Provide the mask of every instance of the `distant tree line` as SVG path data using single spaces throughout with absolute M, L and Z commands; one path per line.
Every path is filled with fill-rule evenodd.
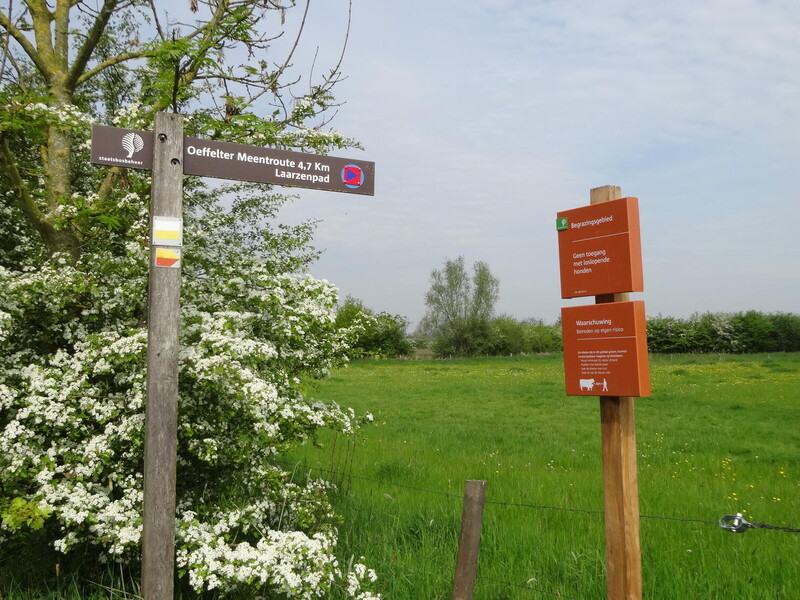
M 729 313 L 713 313 L 695 314 L 688 318 L 679 318 L 658 316 L 648 318 L 647 323 L 648 349 L 655 353 L 752 353 L 763 352 L 800 351 L 800 315 L 788 313 L 771 313 L 767 314 L 752 310 L 747 312 Z
M 520 320 L 504 314 L 461 329 L 457 340 L 446 334 L 423 335 L 419 331 L 410 339 L 406 333 L 408 321 L 403 317 L 386 313 L 375 313 L 358 302 L 351 299 L 341 310 L 336 324 L 351 326 L 358 317 L 365 325 L 361 335 L 354 345 L 353 358 L 369 356 L 390 358 L 410 355 L 415 348 L 432 350 L 438 357 L 475 356 L 496 356 L 562 351 L 561 323 L 548 324 L 539 319 Z M 764 313 L 756 311 L 735 313 L 713 313 L 695 314 L 687 318 L 656 316 L 647 319 L 648 350 L 652 353 L 731 353 L 800 352 L 800 315 L 788 313 Z
M 374 312 L 359 301 L 349 297 L 339 311 L 336 322 L 340 328 L 349 328 L 360 323 L 360 337 L 355 341 L 351 357 L 392 357 L 410 355 L 414 348 L 431 350 L 438 357 L 495 356 L 562 351 L 561 323 L 547 324 L 539 319 L 519 320 L 508 315 L 495 316 L 494 308 L 499 295 L 499 280 L 493 276 L 485 262 L 476 262 L 471 270 L 467 269 L 463 256 L 453 259 L 447 259 L 441 269 L 434 269 L 430 276 L 430 288 L 425 297 L 426 311 L 411 341 L 407 335 L 408 320 L 401 316 Z M 800 351 L 800 315 L 789 313 L 763 313 L 752 310 L 748 312 L 695 314 L 687 318 L 655 316 L 647 319 L 648 350 L 652 353 L 743 353 Z

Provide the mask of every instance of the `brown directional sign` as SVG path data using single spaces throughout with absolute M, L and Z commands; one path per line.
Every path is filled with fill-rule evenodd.
M 363 160 L 311 154 L 186 137 L 184 141 L 184 174 L 201 176 L 367 195 L 374 195 L 375 163 Z M 96 125 L 92 134 L 92 163 L 143 169 L 152 169 L 153 133 Z
M 238 180 L 368 195 L 374 195 L 374 178 L 375 166 L 373 162 L 329 156 L 309 154 L 216 141 L 186 138 L 184 144 L 184 172 L 188 174 Z

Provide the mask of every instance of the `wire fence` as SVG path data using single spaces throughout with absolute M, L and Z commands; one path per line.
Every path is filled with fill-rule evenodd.
M 645 519 L 714 525 L 735 533 L 755 528 L 794 533 L 800 533 L 800 528 L 771 525 L 754 521 L 749 523 L 740 515 L 723 515 L 719 520 L 640 514 L 640 519 Z M 341 471 L 326 469 L 319 467 L 310 467 L 310 469 L 345 479 L 365 481 L 381 485 L 411 490 L 428 494 L 461 499 L 463 495 L 450 492 L 439 491 L 356 475 L 350 474 L 343 475 Z M 547 510 L 589 514 L 604 515 L 604 511 L 599 510 L 563 507 L 549 505 L 492 500 L 486 500 L 486 504 L 509 507 L 517 507 L 538 510 Z
M 714 526 L 733 533 L 743 533 L 750 529 L 760 529 L 790 533 L 800 533 L 800 528 L 772 525 L 755 521 L 747 521 L 740 512 L 734 515 L 728 514 L 722 515 L 718 520 L 684 517 L 640 514 L 639 519 Z M 460 503 L 463 499 L 462 494 L 436 490 L 353 474 L 342 470 L 327 469 L 319 467 L 308 467 L 309 470 L 316 471 L 330 477 L 345 493 L 349 492 L 353 480 L 363 481 L 381 486 L 402 489 L 429 495 L 450 498 Z M 549 511 L 604 516 L 604 511 L 600 510 L 566 507 L 551 505 L 486 499 L 485 505 L 509 508 L 518 508 L 541 511 Z M 510 588 L 526 591 L 539 596 L 547 596 L 561 598 L 567 600 L 582 600 L 582 599 L 564 594 L 559 591 L 549 591 L 532 585 L 530 580 L 525 583 L 518 583 L 478 574 L 477 581 L 489 582 Z M 454 564 L 447 564 L 437 557 L 425 557 L 430 563 L 446 570 L 454 570 Z

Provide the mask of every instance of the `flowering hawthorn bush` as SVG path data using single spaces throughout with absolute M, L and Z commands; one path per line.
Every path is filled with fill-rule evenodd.
M 211 191 L 190 180 L 186 187 L 181 328 L 177 531 L 177 566 L 195 590 L 222 593 L 245 590 L 291 598 L 317 598 L 338 587 L 348 597 L 366 600 L 379 597 L 368 590 L 376 575 L 363 564 L 340 565 L 336 559 L 336 519 L 328 500 L 328 484 L 318 480 L 296 485 L 276 460 L 285 449 L 311 440 L 323 426 L 351 435 L 362 421 L 350 410 L 305 397 L 299 390 L 303 378 L 324 376 L 330 368 L 342 364 L 355 329 L 338 330 L 334 325 L 337 296 L 335 287 L 304 272 L 317 253 L 309 246 L 314 224 L 286 227 L 270 225 L 284 197 L 254 186 L 238 185 Z M 92 191 L 77 191 L 63 203 L 63 218 L 85 234 L 80 258 L 42 253 L 32 232 L 13 224 L 25 222 L 11 205 L 0 208 L 0 227 L 15 234 L 16 246 L 0 255 L 0 500 L 0 540 L 19 544 L 44 539 L 61 553 L 90 550 L 103 561 L 138 562 L 141 531 L 147 297 L 149 173 L 129 172 L 106 206 L 98 207 Z M 88 136 L 85 121 L 69 113 L 76 136 Z M 49 118 L 33 112 L 31 119 Z

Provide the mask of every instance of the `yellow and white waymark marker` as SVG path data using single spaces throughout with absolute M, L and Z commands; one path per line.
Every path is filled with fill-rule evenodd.
M 153 221 L 152 240 L 152 244 L 158 246 L 182 246 L 182 218 L 170 217 L 154 216 Z

